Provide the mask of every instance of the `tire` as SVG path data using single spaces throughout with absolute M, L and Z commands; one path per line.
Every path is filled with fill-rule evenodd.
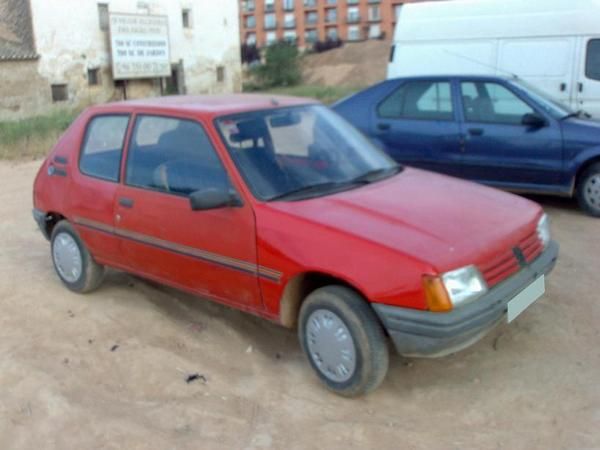
M 385 377 L 388 369 L 389 357 L 387 342 L 381 326 L 375 314 L 367 302 L 353 290 L 342 286 L 327 286 L 316 290 L 309 295 L 300 308 L 298 333 L 301 345 L 304 352 L 315 372 L 328 389 L 342 396 L 351 397 L 359 396 L 370 392 L 379 386 Z
M 578 181 L 576 195 L 580 208 L 588 214 L 595 217 L 600 217 L 600 163 L 594 163 L 583 172 Z
M 95 261 L 83 243 L 75 230 L 66 220 L 62 220 L 54 226 L 51 236 L 51 255 L 54 267 L 57 274 L 65 286 L 71 290 L 78 293 L 86 293 L 94 290 L 101 284 L 104 274 L 104 267 Z

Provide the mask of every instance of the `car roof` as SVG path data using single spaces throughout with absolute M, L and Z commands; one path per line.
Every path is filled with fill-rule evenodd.
M 161 112 L 185 112 L 205 114 L 216 116 L 259 110 L 319 103 L 315 100 L 307 98 L 277 95 L 261 94 L 226 94 L 222 95 L 180 95 L 138 99 L 108 103 L 91 107 L 102 112 L 113 111 L 128 111 L 140 109 Z
M 402 77 L 397 77 L 388 79 L 387 81 L 419 80 L 429 80 L 452 79 L 457 79 L 466 78 L 471 79 L 494 80 L 504 80 L 519 79 L 516 76 L 504 75 L 471 74 L 439 74 L 434 75 L 414 75 Z

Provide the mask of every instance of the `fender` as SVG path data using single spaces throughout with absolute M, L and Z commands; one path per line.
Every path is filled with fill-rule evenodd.
M 577 174 L 581 168 L 583 166 L 590 161 L 595 160 L 600 160 L 600 145 L 591 147 L 577 153 L 574 158 L 571 159 L 566 162 L 566 167 L 565 167 L 567 174 L 573 183 Z

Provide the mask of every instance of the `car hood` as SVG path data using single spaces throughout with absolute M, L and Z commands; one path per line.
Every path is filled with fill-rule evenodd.
M 600 145 L 600 121 L 587 119 L 570 118 L 562 121 L 562 128 L 565 139 L 569 141 L 588 143 L 595 145 Z
M 358 188 L 326 196 L 293 202 L 272 202 L 267 204 L 270 208 L 296 217 L 370 242 L 403 253 L 426 263 L 441 272 L 465 265 L 481 262 L 499 251 L 506 251 L 534 230 L 542 209 L 537 204 L 518 196 L 469 182 L 412 168 L 407 168 L 400 173 L 388 179 Z

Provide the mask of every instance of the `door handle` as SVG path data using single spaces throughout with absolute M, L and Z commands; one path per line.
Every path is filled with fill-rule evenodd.
M 581 92 L 579 93 L 583 92 L 583 84 L 584 83 L 580 82 L 578 84 L 578 92 Z
M 484 130 L 481 128 L 470 128 L 468 131 L 470 135 L 475 136 L 480 136 L 484 134 Z
M 134 203 L 133 199 L 128 198 L 124 197 L 120 197 L 122 198 L 119 198 L 119 205 L 126 208 L 132 208 L 134 204 Z
M 560 85 L 560 90 L 561 92 L 565 92 L 567 87 L 567 84 L 564 82 L 563 81 Z
M 390 124 L 383 123 L 379 123 L 377 126 L 377 129 L 381 131 L 388 131 L 390 128 Z

